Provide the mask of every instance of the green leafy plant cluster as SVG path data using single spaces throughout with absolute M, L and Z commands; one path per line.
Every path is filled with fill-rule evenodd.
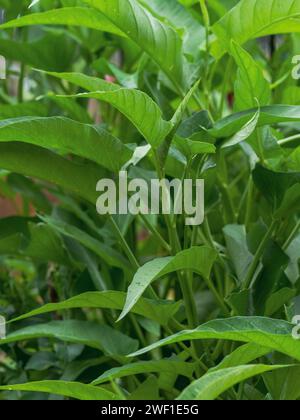
M 300 218 L 300 90 L 294 57 L 300 54 L 300 0 L 50 0 L 0 0 L 0 6 L 5 12 L 5 20 L 0 27 L 0 53 L 6 60 L 6 79 L 0 82 L 0 200 L 16 209 L 0 219 L 0 311 L 8 321 L 6 338 L 0 341 L 0 399 L 173 400 L 299 400 L 300 396 L 300 342 L 295 335 L 294 317 L 300 314 L 299 300 Z M 119 170 L 126 167 L 131 178 L 205 179 L 205 220 L 202 226 L 185 226 L 184 215 L 99 216 L 96 211 L 96 184 L 100 178 L 117 179 Z

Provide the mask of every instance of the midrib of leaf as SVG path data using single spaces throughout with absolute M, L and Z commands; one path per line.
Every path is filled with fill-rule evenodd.
M 276 321 L 268 318 L 254 317 L 237 317 L 226 320 L 221 320 L 211 321 L 195 330 L 191 330 L 183 331 L 149 346 L 133 354 L 132 356 L 137 356 L 159 347 L 187 340 L 226 339 L 226 340 L 250 343 L 254 343 L 264 347 L 269 347 L 276 351 L 286 354 L 295 359 L 300 360 L 300 350 L 297 346 L 297 342 L 292 337 L 292 324 L 282 321 Z M 265 329 L 261 326 L 264 321 Z M 237 325 L 241 322 L 241 326 Z
M 172 72 L 172 68 L 164 65 L 164 63 L 157 59 L 156 55 L 143 45 L 139 45 L 138 41 L 131 35 L 131 31 L 126 30 L 123 26 L 106 14 L 100 10 L 103 15 L 115 26 L 120 30 L 137 45 L 145 51 L 156 63 L 165 73 L 178 91 L 182 97 L 183 95 L 184 97 L 185 91 Z M 140 6 L 139 10 L 143 13 L 149 24 L 152 32 L 152 38 L 154 41 L 153 48 L 157 42 L 155 30 L 152 25 L 152 22 L 149 16 L 150 12 L 144 8 L 141 4 L 138 5 Z M 134 9 L 132 4 L 129 0 L 128 3 L 129 3 L 136 27 L 136 31 L 139 36 L 139 27 Z M 168 39 L 165 26 L 153 15 L 152 16 L 160 26 L 164 34 L 166 40 Z M 83 0 L 87 3 L 90 4 L 96 9 L 95 1 L 87 0 Z M 171 26 L 167 26 L 172 34 L 172 36 L 176 35 L 175 30 Z M 175 42 L 175 59 L 179 53 L 178 49 L 177 42 Z M 181 78 L 183 75 L 181 73 Z
M 271 21 L 274 5 L 274 1 L 270 10 L 269 23 L 265 24 L 258 30 L 249 33 L 249 36 L 243 38 L 241 43 L 245 43 L 249 39 L 257 38 L 266 35 L 265 32 L 268 34 L 268 30 L 277 24 L 287 21 L 295 19 L 300 18 L 300 12 L 296 13 L 290 14 L 290 11 L 295 5 L 296 0 L 294 0 L 285 16 L 275 19 Z M 219 22 L 225 34 L 227 28 L 235 27 L 238 21 L 241 29 L 242 14 L 244 13 L 243 7 L 238 4 L 237 6 L 232 9 L 228 12 L 229 16 L 228 22 L 224 26 L 223 19 L 225 19 L 226 15 L 222 18 L 215 25 L 217 26 Z M 255 24 L 256 8 L 259 4 L 259 0 L 257 0 L 252 10 L 252 15 L 251 20 L 252 24 L 252 28 L 256 26 Z M 239 15 L 239 19 L 235 19 L 235 22 L 232 21 L 234 17 L 237 18 L 232 12 L 238 6 Z M 238 42 L 232 35 L 233 35 L 230 30 L 229 37 L 227 34 L 227 39 L 233 39 Z M 219 38 L 218 34 L 216 38 Z M 242 34 L 242 31 L 239 32 Z
M 272 366 L 262 365 L 246 365 L 213 372 L 209 372 L 204 376 L 190 385 L 187 389 L 183 391 L 178 400 L 185 399 L 185 395 L 191 396 L 195 395 L 193 399 L 196 400 L 215 400 L 221 393 L 221 392 L 231 388 L 235 383 L 239 383 L 265 372 L 286 368 L 286 365 L 276 365 Z M 194 392 L 193 387 L 202 382 L 202 387 Z M 223 373 L 228 374 L 228 377 L 219 377 Z M 224 389 L 220 389 L 220 383 L 222 383 Z M 227 384 L 228 379 L 231 381 Z M 212 376 L 214 380 L 210 380 Z
M 255 38 L 260 36 L 263 35 L 265 30 L 269 28 L 270 28 L 278 23 L 283 22 L 286 20 L 289 20 L 300 17 L 300 13 L 297 13 L 297 14 L 280 18 L 277 19 L 267 25 L 265 25 L 262 29 L 258 31 L 253 33 L 253 35 Z

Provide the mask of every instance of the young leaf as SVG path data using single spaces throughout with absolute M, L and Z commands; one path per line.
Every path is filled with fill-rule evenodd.
M 259 120 L 256 127 L 262 127 L 262 126 L 288 122 L 300 122 L 300 106 L 273 105 L 260 108 L 260 113 Z M 232 136 L 240 130 L 249 120 L 256 110 L 251 109 L 239 113 L 233 114 L 215 123 L 214 127 L 208 130 L 209 134 L 216 138 L 224 138 Z
M 258 110 L 254 115 L 232 138 L 227 141 L 226 140 L 222 146 L 222 148 L 226 148 L 234 146 L 243 142 L 249 138 L 255 131 L 258 123 L 259 121 L 260 114 L 260 110 Z
M 193 270 L 193 271 L 206 279 L 209 277 L 213 264 L 216 259 L 216 252 L 208 247 L 194 247 L 187 250 L 180 252 L 176 256 L 156 259 L 146 264 L 137 271 L 129 288 L 125 305 L 119 320 L 123 319 L 130 311 L 145 291 L 154 281 L 171 273 L 182 270 Z
M 238 67 L 238 72 L 235 84 L 235 90 L 234 99 L 235 97 L 234 107 L 236 111 L 243 111 L 257 106 L 257 101 L 262 106 L 268 105 L 271 98 L 271 91 L 270 86 L 263 74 L 263 70 L 251 56 L 248 52 L 232 40 L 230 52 L 234 59 Z
M 212 154 L 216 153 L 216 148 L 213 144 L 197 141 L 195 141 L 188 139 L 183 138 L 177 135 L 176 135 L 174 139 L 174 143 L 176 146 L 186 157 L 191 158 L 199 154 Z

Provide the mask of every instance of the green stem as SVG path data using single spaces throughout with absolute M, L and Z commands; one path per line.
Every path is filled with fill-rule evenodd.
M 156 238 L 163 248 L 170 254 L 171 252 L 171 248 L 170 246 L 161 235 L 157 229 L 156 228 L 156 227 L 151 224 L 148 219 L 145 215 L 140 214 L 140 217 L 148 229 Z
M 284 251 L 285 250 L 289 247 L 293 240 L 296 235 L 300 229 L 300 220 L 299 220 L 294 228 L 288 238 L 283 246 Z
M 117 224 L 113 218 L 112 216 L 109 216 L 110 221 L 112 225 L 116 235 L 119 240 L 120 244 L 128 258 L 134 269 L 136 271 L 141 267 L 136 258 L 122 234 Z M 149 289 L 153 299 L 158 299 L 158 297 L 154 290 L 152 286 L 150 286 Z
M 178 273 L 179 280 L 181 289 L 182 290 L 183 298 L 187 315 L 188 322 L 189 328 L 193 329 L 193 328 L 197 327 L 197 311 L 194 297 L 193 292 L 192 284 L 189 278 L 185 278 L 182 274 L 183 273 Z
M 210 279 L 205 279 L 208 286 L 210 290 L 214 296 L 219 305 L 226 315 L 230 315 L 230 313 L 228 309 L 224 300 Z M 204 238 L 205 242 L 215 250 L 216 250 L 217 253 L 218 251 L 214 242 L 214 241 L 207 218 L 206 217 L 204 223 L 203 227 L 204 233 Z M 214 273 L 217 280 L 220 285 L 222 284 L 222 280 L 218 267 L 214 267 Z M 225 266 L 224 263 L 220 257 L 219 260 L 220 262 L 224 268 L 225 270 Z
M 145 347 L 147 346 L 147 343 L 144 336 L 139 324 L 138 323 L 135 317 L 131 314 L 130 313 L 130 318 L 136 332 L 140 341 L 144 348 Z
M 258 267 L 259 262 L 263 255 L 267 244 L 271 238 L 276 227 L 277 223 L 275 220 L 273 220 L 265 236 L 260 244 L 254 257 L 254 259 L 249 269 L 244 282 L 243 290 L 248 290 L 251 285 L 254 276 Z
M 223 111 L 226 97 L 227 89 L 228 84 L 232 73 L 233 61 L 231 57 L 228 60 L 225 71 L 225 76 L 222 88 L 221 98 L 219 107 L 218 112 L 218 118 L 221 118 L 223 115 Z
M 284 139 L 278 141 L 278 143 L 280 146 L 284 146 L 295 141 L 296 140 L 300 139 L 300 134 L 296 134 L 298 135 L 291 136 Z
M 25 69 L 25 65 L 23 64 L 21 64 L 20 74 L 19 78 L 18 89 L 18 102 L 22 103 L 24 98 L 24 87 Z
M 137 260 L 122 234 L 117 224 L 111 215 L 109 218 L 115 233 L 122 247 L 130 262 L 136 271 L 140 268 L 140 265 Z
M 247 201 L 245 219 L 245 226 L 248 227 L 251 221 L 253 204 L 254 185 L 252 178 L 251 176 L 249 180 L 249 181 L 247 197 Z
M 19 80 L 18 87 L 18 102 L 22 103 L 24 99 L 24 81 L 25 77 L 26 65 L 23 63 L 21 63 Z M 28 36 L 28 28 L 24 28 L 22 32 L 22 40 L 25 44 L 26 43 Z
M 169 239 L 171 246 L 171 251 L 172 255 L 177 255 L 175 254 L 181 251 L 181 245 L 180 241 L 178 237 L 178 233 L 176 227 L 176 219 L 172 220 L 170 215 L 164 215 L 166 225 L 167 225 Z M 162 162 L 159 155 L 155 152 L 155 160 L 156 170 L 160 181 L 164 180 L 164 165 L 162 165 Z
M 113 389 L 119 398 L 119 399 L 123 401 L 127 400 L 126 396 L 125 395 L 122 390 L 114 380 L 111 380 L 111 385 Z
M 197 326 L 197 313 L 196 306 L 193 294 L 192 285 L 189 281 L 188 276 L 185 278 L 183 274 L 178 272 L 177 273 L 183 297 L 185 305 L 188 322 L 190 328 L 193 328 Z M 178 253 L 182 250 L 176 226 L 176 217 L 173 221 L 170 215 L 165 215 L 165 220 L 167 225 L 170 243 L 171 243 L 171 251 L 172 255 L 176 255 Z M 158 175 L 161 181 L 164 176 L 163 171 L 164 171 L 161 165 L 162 161 L 156 158 L 156 163 Z
M 210 24 L 210 19 L 208 11 L 206 4 L 206 0 L 200 0 L 200 6 L 203 17 L 205 27 L 206 41 L 206 47 L 205 68 L 205 75 L 203 81 L 203 88 L 205 97 L 206 105 L 207 110 L 210 112 L 210 96 L 208 82 L 209 84 L 209 64 L 210 44 L 209 40 Z

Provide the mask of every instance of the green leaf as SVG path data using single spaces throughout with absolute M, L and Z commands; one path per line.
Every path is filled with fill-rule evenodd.
M 78 196 L 83 198 L 95 205 L 97 198 L 96 186 L 98 182 L 104 175 L 103 170 L 93 164 L 79 164 L 63 158 L 43 148 L 16 142 L 14 143 L 0 143 L 0 168 L 31 177 L 35 177 L 57 185 L 70 191 Z
M 70 69 L 70 65 L 76 57 L 76 48 L 77 46 L 74 39 L 69 36 L 65 31 L 61 30 L 48 32 L 43 36 L 34 40 L 25 42 L 8 39 L 0 39 L 0 54 L 4 56 L 7 60 L 18 61 L 29 66 L 51 71 L 66 71 Z
M 54 229 L 63 235 L 67 236 L 77 241 L 88 249 L 92 251 L 107 263 L 113 267 L 118 267 L 126 270 L 131 269 L 125 258 L 117 251 L 104 243 L 101 242 L 90 235 L 84 231 L 74 226 L 67 223 L 51 217 L 41 216 L 40 218 Z
M 87 124 L 92 124 L 93 121 L 87 110 L 82 106 L 74 99 L 60 97 L 51 92 L 49 92 L 44 98 L 49 100 L 56 104 L 60 109 L 64 111 L 64 115 L 76 121 Z
M 172 127 L 172 123 L 163 120 L 161 111 L 157 105 L 148 95 L 141 91 L 134 89 L 127 89 L 100 79 L 91 77 L 78 73 L 53 73 L 48 74 L 68 81 L 92 92 L 90 93 L 83 93 L 73 96 L 77 98 L 94 98 L 108 103 L 115 107 L 129 119 L 152 146 L 158 146 L 170 131 Z
M 26 116 L 35 116 L 46 117 L 48 112 L 47 106 L 43 102 L 39 101 L 32 101 L 26 102 L 20 104 L 6 105 L 0 105 L 0 119 L 7 120 L 5 119 L 16 118 Z
M 216 152 L 216 148 L 213 144 L 197 141 L 193 141 L 189 139 L 186 139 L 176 135 L 174 139 L 174 144 L 186 157 L 191 158 L 197 155 L 202 154 L 215 154 Z
M 300 0 L 286 0 L 283 2 L 280 0 L 242 0 L 218 22 L 213 26 L 213 30 L 218 40 L 212 46 L 212 51 L 215 56 L 219 57 L 230 48 L 230 42 L 233 40 L 241 45 L 251 39 L 257 38 L 273 34 L 299 32 L 300 28 L 299 24 L 300 18 Z
M 238 67 L 238 71 L 237 78 L 235 82 L 235 101 L 234 106 L 236 111 L 243 111 L 255 107 L 258 103 L 262 106 L 268 105 L 271 98 L 271 91 L 270 86 L 263 74 L 263 70 L 261 68 L 248 52 L 238 45 L 236 42 L 232 41 L 230 52 L 234 59 Z
M 49 323 L 29 326 L 9 334 L 6 338 L 1 340 L 1 345 L 44 337 L 47 338 L 53 338 L 68 342 L 81 344 L 103 351 L 105 354 L 113 356 L 122 356 L 127 354 L 137 348 L 138 342 L 131 338 L 106 325 L 101 325 L 86 321 L 65 320 L 63 321 L 53 321 Z
M 262 263 L 261 272 L 254 285 L 253 303 L 257 314 L 261 315 L 265 315 L 266 303 L 267 299 L 275 292 L 284 285 L 290 286 L 289 282 L 285 277 L 284 271 L 286 270 L 289 262 L 289 258 L 281 248 L 275 241 L 270 240 L 265 249 L 262 259 Z
M 274 319 L 259 317 L 237 317 L 232 319 L 210 321 L 194 330 L 184 331 L 162 340 L 131 355 L 132 357 L 147 353 L 149 351 L 167 345 L 179 342 L 191 340 L 206 340 L 211 339 L 226 340 L 257 344 L 288 355 L 293 358 L 300 360 L 300 343 L 292 337 L 293 325 L 287 322 Z
M 185 83 L 183 70 L 182 43 L 180 38 L 175 30 L 171 27 L 157 19 L 136 0 L 83 0 L 88 4 L 100 11 L 111 22 L 116 26 L 129 38 L 151 57 L 165 73 L 173 83 L 175 87 L 181 90 L 185 87 Z
M 23 16 L 5 23 L 0 26 L 0 29 L 4 29 L 28 26 L 37 25 L 67 25 L 84 26 L 88 28 L 99 30 L 105 32 L 109 32 L 120 36 L 124 36 L 123 32 L 118 29 L 113 23 L 107 20 L 105 16 L 96 10 L 84 7 L 69 7 L 65 8 L 55 9 L 40 13 L 34 13 Z
M 123 319 L 131 310 L 150 284 L 158 279 L 176 271 L 185 270 L 191 270 L 207 279 L 211 273 L 212 266 L 216 259 L 216 252 L 208 247 L 194 247 L 179 253 L 175 257 L 158 258 L 146 264 L 137 271 L 129 288 L 127 293 L 127 297 L 125 305 L 119 320 Z
M 62 117 L 51 117 L 47 118 L 37 117 L 22 117 L 24 118 L 11 119 L 0 121 L 0 141 L 19 141 L 50 149 L 56 150 L 66 155 L 70 153 L 89 159 L 112 171 L 118 171 L 130 159 L 132 152 L 118 139 L 102 128 L 91 125 L 81 123 Z
M 246 230 L 244 226 L 238 225 L 228 225 L 223 229 L 224 233 L 228 252 L 231 260 L 234 266 L 236 274 L 240 282 L 243 282 L 251 264 L 253 260 L 253 256 L 250 252 L 247 243 L 247 239 Z
M 198 80 L 192 87 L 185 96 L 181 102 L 174 115 L 171 121 L 173 123 L 174 129 L 176 132 L 184 118 L 186 112 L 190 101 L 199 88 L 200 80 Z
M 22 254 L 30 257 L 37 261 L 43 262 L 47 262 L 51 261 L 56 262 L 60 264 L 66 264 L 70 265 L 71 258 L 68 254 L 60 237 L 56 233 L 55 231 L 48 226 L 42 223 L 34 224 L 36 223 L 29 223 L 28 227 L 29 231 L 29 237 L 27 241 L 23 241 L 24 245 L 19 248 L 19 252 Z
M 295 185 L 294 185 L 287 190 L 284 196 L 283 201 L 280 206 L 275 213 L 274 216 L 277 219 L 286 218 L 291 214 L 297 214 L 297 213 L 300 209 L 300 175 L 299 178 L 299 182 Z
M 291 289 L 286 287 L 274 293 L 267 299 L 266 303 L 265 316 L 269 317 L 273 315 L 292 300 L 296 295 L 296 290 Z
M 275 218 L 288 217 L 289 213 L 294 213 L 300 206 L 300 172 L 275 172 L 258 164 L 253 172 L 253 179 L 255 184 L 273 208 Z
M 80 400 L 95 400 L 97 401 L 114 400 L 118 399 L 116 395 L 104 389 L 90 385 L 84 384 L 77 382 L 67 382 L 59 380 L 60 381 L 50 381 L 32 382 L 23 384 L 0 386 L 0 390 L 30 392 L 28 391 L 47 393 L 52 394 L 59 395 Z
M 93 382 L 93 385 L 97 385 L 116 379 L 139 374 L 154 373 L 172 373 L 177 375 L 181 375 L 189 378 L 191 377 L 195 368 L 193 364 L 181 361 L 175 360 L 161 360 L 157 361 L 148 361 L 138 362 L 126 365 L 120 367 L 114 368 L 106 372 Z
M 279 123 L 292 122 L 300 122 L 300 106 L 273 105 L 260 108 L 260 115 L 259 120 L 257 126 L 260 127 Z M 233 114 L 217 122 L 212 129 L 208 130 L 208 133 L 217 138 L 224 138 L 232 136 L 236 133 L 246 124 L 256 111 L 257 110 L 251 109 L 235 114 Z
M 59 303 L 47 304 L 26 314 L 12 320 L 11 322 L 15 322 L 24 319 L 42 314 L 68 309 L 83 308 L 96 308 L 121 310 L 124 306 L 126 297 L 126 293 L 117 291 L 105 291 L 101 292 L 88 292 L 71 298 L 65 301 Z M 133 307 L 132 312 L 150 319 L 159 323 L 159 324 L 166 325 L 171 317 L 175 315 L 181 305 L 181 302 L 157 301 L 141 298 L 139 302 Z
M 147 379 L 140 385 L 138 387 L 134 392 L 132 392 L 128 398 L 129 401 L 144 401 L 146 395 L 148 400 L 153 401 L 158 401 L 160 400 L 158 379 L 154 376 L 151 376 Z
M 250 343 L 239 347 L 223 359 L 221 363 L 214 368 L 210 369 L 210 373 L 211 372 L 228 368 L 237 367 L 235 366 L 245 365 L 270 353 L 271 351 L 269 348 L 257 345 L 258 344 Z
M 226 148 L 234 146 L 243 142 L 249 138 L 255 131 L 256 130 L 260 115 L 260 110 L 258 110 L 254 115 L 232 138 L 227 141 L 223 142 L 222 148 Z
M 285 400 L 292 401 L 300 399 L 300 366 L 294 366 L 280 370 L 264 374 L 263 378 L 268 388 L 271 393 L 274 400 Z
M 2 255 L 19 256 L 28 257 L 39 263 L 41 262 L 48 263 L 49 261 L 68 266 L 73 266 L 77 264 L 73 261 L 65 248 L 61 238 L 48 226 L 42 223 L 35 223 L 35 219 L 28 219 L 19 217 L 1 218 L 0 221 L 0 252 Z
M 205 40 L 205 29 L 193 15 L 176 0 L 140 0 L 140 2 L 150 9 L 155 16 L 159 17 L 162 21 L 166 21 L 176 29 L 184 31 L 182 38 L 183 38 L 183 48 L 186 53 L 193 55 L 195 54 L 195 50 L 199 49 L 200 44 Z
M 223 393 L 235 385 L 252 377 L 270 371 L 283 368 L 283 366 L 250 365 L 252 366 L 241 366 L 224 369 L 214 372 L 209 372 L 186 388 L 177 399 L 180 400 L 215 400 Z

